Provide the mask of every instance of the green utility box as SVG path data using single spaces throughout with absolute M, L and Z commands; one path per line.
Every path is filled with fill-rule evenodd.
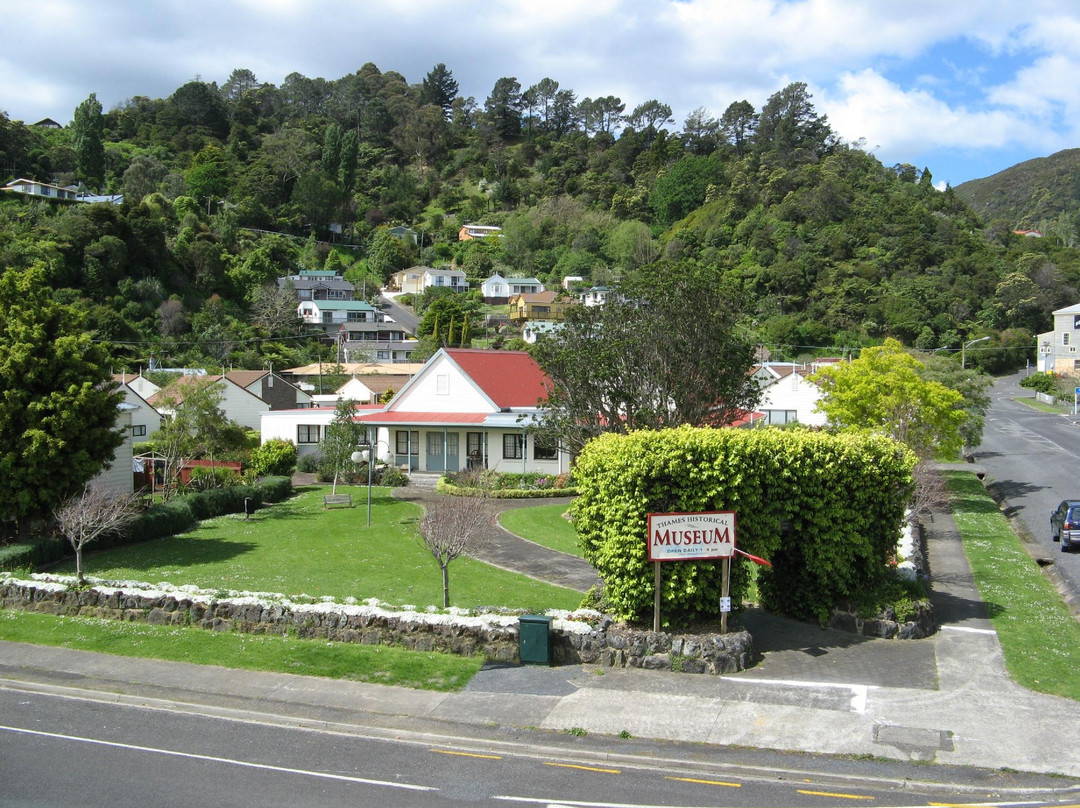
M 550 636 L 553 617 L 533 615 L 524 615 L 519 618 L 519 655 L 521 664 L 552 665 L 552 658 Z

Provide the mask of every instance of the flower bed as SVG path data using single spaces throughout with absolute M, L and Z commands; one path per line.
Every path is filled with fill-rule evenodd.
M 538 498 L 576 495 L 576 490 L 573 486 L 570 472 L 556 475 L 540 473 L 510 473 L 485 470 L 480 472 L 470 471 L 461 471 L 448 474 L 440 478 L 437 489 L 440 493 L 459 496 L 484 496 L 496 498 Z

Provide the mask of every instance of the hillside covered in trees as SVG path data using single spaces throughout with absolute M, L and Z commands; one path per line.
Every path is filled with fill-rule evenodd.
M 746 330 L 777 359 L 835 354 L 895 338 L 912 347 L 957 349 L 976 335 L 993 337 L 976 359 L 988 370 L 1023 363 L 1053 309 L 1078 302 L 1080 255 L 1069 238 L 1022 239 L 999 221 L 985 223 L 954 189 L 935 190 L 930 171 L 909 165 L 884 166 L 870 153 L 838 139 L 800 82 L 761 101 L 735 100 L 717 116 L 700 107 L 678 125 L 661 99 L 628 110 L 617 97 L 582 98 L 549 77 L 527 87 L 512 77 L 498 78 L 486 99 L 461 98 L 450 68 L 437 64 L 418 84 L 369 63 L 336 81 L 291 74 L 278 87 L 262 83 L 250 71 L 238 69 L 220 86 L 195 79 L 164 99 L 136 97 L 106 112 L 91 94 L 63 130 L 28 126 L 0 114 L 0 168 L 4 181 L 21 177 L 123 194 L 123 205 L 39 202 L 13 194 L 0 195 L 0 264 L 6 270 L 42 266 L 56 299 L 83 307 L 96 334 L 116 346 L 117 366 L 138 367 L 154 351 L 162 364 L 258 367 L 302 364 L 332 349 L 301 334 L 291 302 L 276 292 L 275 278 L 305 269 L 333 268 L 369 292 L 396 270 L 417 264 L 461 266 L 475 284 L 495 271 L 557 282 L 568 275 L 605 285 L 629 271 L 684 262 L 743 292 Z M 502 237 L 458 243 L 456 230 L 466 221 L 501 226 Z M 416 230 L 419 244 L 393 237 L 388 227 L 400 223 Z
M 1080 149 L 1067 149 L 1045 157 L 1025 161 L 989 177 L 969 181 L 957 186 L 955 192 L 993 227 L 1034 230 L 1056 237 L 1071 247 L 1080 242 Z

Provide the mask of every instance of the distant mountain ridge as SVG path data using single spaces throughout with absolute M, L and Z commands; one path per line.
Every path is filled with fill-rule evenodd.
M 1059 219 L 1064 214 L 1074 214 L 1080 207 L 1080 147 L 1060 151 L 1047 157 L 1037 158 L 1023 162 L 988 177 L 962 183 L 954 188 L 956 195 L 965 202 L 988 224 L 996 219 L 1006 219 L 1014 229 L 1043 229 L 1048 222 Z

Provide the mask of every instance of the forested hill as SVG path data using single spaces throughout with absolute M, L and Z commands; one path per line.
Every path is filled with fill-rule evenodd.
M 1046 157 L 1025 161 L 989 177 L 970 181 L 955 187 L 956 194 L 980 214 L 988 222 L 999 220 L 1015 229 L 1035 230 L 1058 237 L 1069 244 L 1076 243 L 1080 237 L 1080 149 L 1067 149 Z
M 289 301 L 274 293 L 274 278 L 305 268 L 334 268 L 370 290 L 395 270 L 416 264 L 463 266 L 474 283 L 497 271 L 555 282 L 573 274 L 595 285 L 613 283 L 625 270 L 683 260 L 744 290 L 747 329 L 779 359 L 834 353 L 895 338 L 919 348 L 959 347 L 962 340 L 989 334 L 1002 350 L 978 352 L 985 366 L 1022 361 L 1034 334 L 1049 327 L 1051 310 L 1077 302 L 1080 254 L 1057 238 L 1022 239 L 1003 226 L 986 227 L 957 192 L 935 190 L 930 172 L 910 165 L 884 166 L 871 155 L 838 140 L 800 82 L 762 101 L 734 100 L 718 117 L 701 107 L 678 126 L 661 99 L 629 109 L 616 97 L 582 98 L 550 78 L 525 88 L 513 77 L 498 78 L 486 99 L 461 98 L 451 70 L 439 64 L 417 84 L 368 63 L 351 75 L 332 81 L 292 74 L 278 87 L 262 83 L 249 71 L 237 69 L 223 85 L 190 81 L 164 100 L 138 97 L 105 112 L 93 95 L 78 107 L 70 127 L 54 130 L 0 118 L 0 170 L 6 175 L 123 193 L 124 205 L 34 203 L 15 194 L 0 194 L 0 261 L 5 269 L 44 266 L 56 297 L 87 310 L 92 327 L 119 346 L 118 363 L 134 368 L 155 351 L 164 364 L 255 367 L 301 364 L 330 349 L 299 335 Z M 458 243 L 456 230 L 465 221 L 502 226 L 502 238 Z M 394 238 L 387 225 L 412 226 L 421 243 Z

